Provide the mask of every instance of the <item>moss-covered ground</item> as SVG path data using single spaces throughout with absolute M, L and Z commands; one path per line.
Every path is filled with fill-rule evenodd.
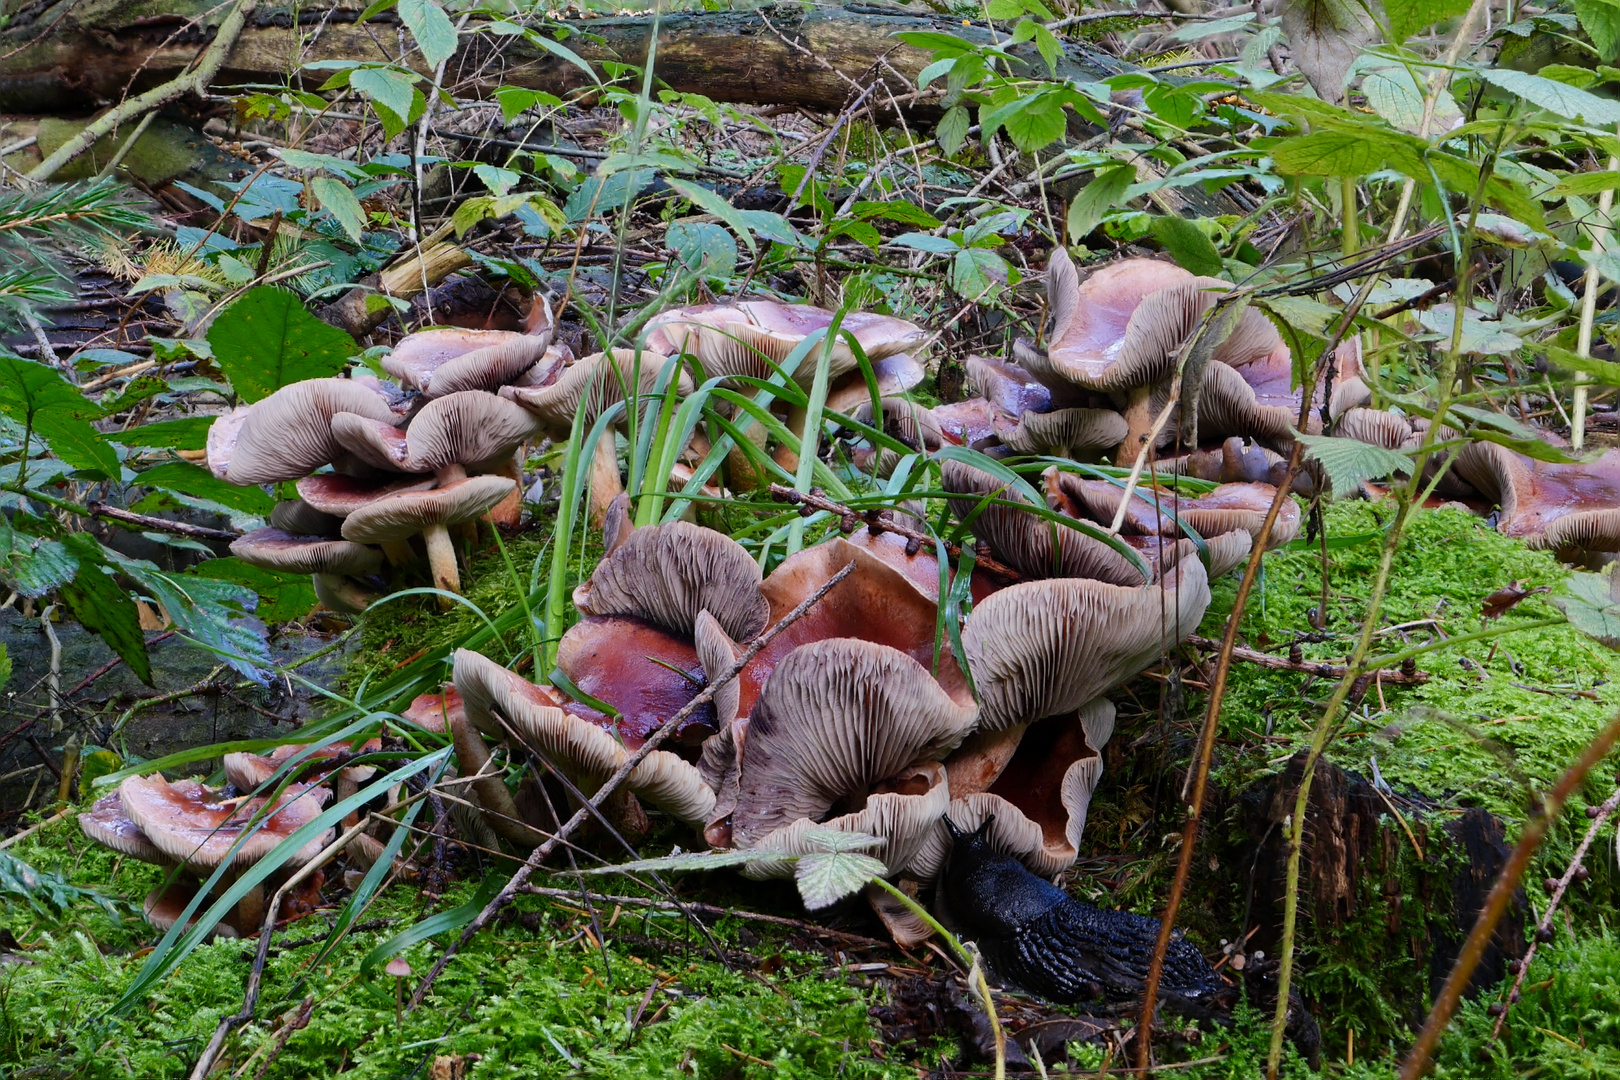
M 426 1007 L 397 1020 L 392 979 L 361 976 L 367 952 L 424 917 L 468 900 L 481 873 L 472 869 L 434 901 L 410 883 L 388 889 L 362 917 L 364 927 L 313 968 L 326 923 L 321 913 L 287 929 L 269 961 L 259 1019 L 233 1039 L 223 1075 L 305 1076 L 426 1077 L 456 1066 L 470 1076 L 912 1077 L 952 1059 L 942 1047 L 884 1047 L 868 1009 L 887 1000 L 883 978 L 849 970 L 850 957 L 783 928 L 725 919 L 714 929 L 730 967 L 676 914 L 602 908 L 600 938 L 580 903 L 521 896 L 513 919 L 479 935 L 449 968 Z M 156 939 L 137 909 L 159 872 L 87 844 L 67 821 L 45 829 L 8 850 L 35 866 L 124 901 L 121 923 L 84 904 L 61 920 L 43 920 L 20 904 L 0 908 L 0 948 L 0 1077 L 183 1077 L 220 1018 L 239 1009 L 253 946 L 229 940 L 203 946 L 143 1002 L 117 1016 L 108 1012 Z M 1504 818 L 1510 839 L 1524 818 L 1529 791 L 1550 785 L 1620 701 L 1620 660 L 1562 625 L 1436 651 L 1419 659 L 1432 679 L 1420 688 L 1371 688 L 1328 755 L 1364 775 L 1374 759 L 1389 784 L 1438 801 L 1441 814 L 1477 804 Z M 1467 1006 L 1440 1059 L 1442 1076 L 1620 1077 L 1620 942 L 1609 936 L 1615 880 L 1607 843 L 1567 905 L 1569 920 L 1533 966 L 1501 1047 L 1481 1056 L 1491 1021 L 1482 1004 Z M 1103 777 L 1074 888 L 1099 903 L 1153 912 L 1169 882 L 1178 827 L 1175 796 L 1203 705 L 1196 686 L 1166 721 L 1158 713 L 1162 684 L 1142 679 L 1123 698 L 1118 747 L 1143 744 Z M 1437 511 L 1418 517 L 1399 555 L 1382 621 L 1389 650 L 1482 629 L 1481 600 L 1509 583 L 1556 587 L 1569 571 L 1460 512 Z M 1363 614 L 1387 509 L 1353 503 L 1328 512 L 1328 617 L 1314 629 L 1324 562 L 1315 544 L 1270 555 L 1243 629 L 1250 645 L 1281 654 L 1296 637 L 1307 659 L 1343 660 Z M 1301 989 L 1318 1007 L 1330 1075 L 1386 1078 L 1407 1031 L 1405 1013 L 1382 1004 L 1398 984 L 1427 979 L 1413 956 L 1357 949 L 1359 925 L 1317 934 L 1302 928 Z M 1217 753 L 1215 788 L 1229 795 L 1268 775 L 1306 742 L 1330 683 L 1240 663 L 1234 670 Z M 440 613 L 429 598 L 407 598 L 367 625 L 349 677 L 351 688 L 480 625 L 472 611 Z M 1178 1051 L 1190 1080 L 1259 1075 L 1268 1017 L 1244 1010 L 1236 1023 Z M 542 553 L 542 542 L 519 536 L 506 551 L 476 561 L 468 597 L 491 617 L 511 607 Z M 1239 871 L 1200 867 L 1186 922 L 1195 941 L 1210 954 L 1237 928 L 1210 921 L 1243 887 Z M 684 895 L 797 918 L 788 890 L 688 878 L 678 883 Z M 1532 905 L 1545 903 L 1540 878 L 1560 871 L 1586 822 L 1576 807 L 1555 832 L 1528 884 Z M 1528 624 L 1555 613 L 1544 593 L 1529 597 L 1496 625 Z M 1202 633 L 1217 636 L 1235 586 L 1220 581 Z M 1077 1046 L 1067 1068 L 1095 1075 L 1107 1051 Z M 1414 890 L 1422 867 L 1396 860 L 1381 871 Z M 1210 823 L 1210 845 L 1239 843 L 1230 816 Z M 441 937 L 403 953 L 419 973 L 431 962 Z M 909 968 L 938 962 L 892 952 L 859 954 Z M 313 998 L 306 1026 L 286 1029 L 305 998 Z M 1584 793 L 1593 802 L 1607 795 L 1605 773 Z M 1344 1036 L 1358 1030 L 1352 1066 Z

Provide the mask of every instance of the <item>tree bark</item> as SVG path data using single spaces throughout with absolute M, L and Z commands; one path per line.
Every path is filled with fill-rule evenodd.
M 915 78 L 933 56 L 893 37 L 904 31 L 950 32 L 975 43 L 1007 39 L 1007 33 L 990 25 L 863 4 L 818 10 L 782 3 L 748 11 L 667 14 L 658 21 L 657 78 L 670 88 L 732 103 L 801 106 L 820 111 L 838 110 L 877 74 L 887 79 L 888 94 L 898 98 L 915 90 Z M 217 22 L 228 9 L 208 0 L 42 0 L 17 12 L 0 36 L 0 113 L 88 113 L 175 76 L 212 39 Z M 355 21 L 362 5 L 352 0 L 316 0 L 298 10 L 296 24 L 285 7 L 261 4 L 233 48 L 215 83 L 280 83 L 304 64 L 320 60 L 397 61 L 410 38 L 390 14 L 362 24 Z M 482 98 L 504 84 L 568 95 L 592 85 L 577 66 L 518 37 L 468 33 L 446 69 L 446 84 L 458 95 Z M 645 64 L 655 20 L 642 16 L 572 20 L 548 25 L 546 29 L 606 79 L 605 63 Z M 1061 77 L 1093 80 L 1126 67 L 1119 60 L 1071 43 L 1058 65 Z M 935 99 L 902 104 L 919 117 L 940 111 Z M 1045 67 L 1027 43 L 1012 50 L 1044 74 Z M 420 56 L 412 53 L 404 62 L 428 76 Z M 328 72 L 316 71 L 303 81 L 317 87 Z M 887 107 L 881 90 L 870 98 L 875 108 Z

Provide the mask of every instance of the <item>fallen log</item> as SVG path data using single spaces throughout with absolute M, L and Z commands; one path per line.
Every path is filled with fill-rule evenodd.
M 950 32 L 976 44 L 1007 38 L 989 24 L 860 4 L 831 8 L 778 4 L 745 11 L 566 20 L 544 25 L 541 32 L 563 43 L 605 80 L 609 63 L 643 65 L 657 26 L 656 76 L 667 87 L 730 103 L 799 106 L 823 112 L 839 110 L 877 75 L 885 79 L 887 92 L 870 95 L 873 108 L 888 109 L 891 94 L 906 112 L 925 117 L 940 112 L 935 97 L 911 97 L 917 75 L 932 59 L 931 52 L 901 43 L 894 35 L 906 31 Z M 0 33 L 0 113 L 89 113 L 172 79 L 196 58 L 234 8 L 207 0 L 45 0 L 17 13 Z M 391 14 L 358 23 L 360 4 L 317 0 L 292 11 L 279 4 L 257 4 L 223 63 L 214 85 L 279 83 L 306 64 L 319 61 L 395 62 L 407 37 Z M 518 36 L 467 32 L 446 68 L 445 84 L 462 97 L 485 97 L 504 84 L 564 95 L 587 91 L 593 84 L 579 66 Z M 1057 68 L 1060 77 L 1093 80 L 1127 68 L 1121 61 L 1081 44 L 1066 43 Z M 1027 42 L 1011 51 L 1043 74 L 1045 64 Z M 425 75 L 432 75 L 414 50 L 404 61 Z M 303 82 L 318 87 L 329 72 L 317 71 Z

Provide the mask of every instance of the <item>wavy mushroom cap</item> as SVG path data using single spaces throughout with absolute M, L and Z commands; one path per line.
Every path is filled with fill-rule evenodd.
M 1016 425 L 1002 435 L 1002 440 L 1009 449 L 1020 454 L 1061 456 L 1079 460 L 1116 447 L 1126 438 L 1129 425 L 1123 416 L 1113 410 L 1084 408 L 1072 408 L 1045 412 L 1027 412 L 1021 415 Z
M 259 861 L 320 814 L 322 796 L 313 787 L 292 785 L 267 812 L 267 799 L 223 799 L 217 792 L 193 780 L 166 781 L 160 774 L 147 777 L 128 777 L 117 791 L 125 813 L 163 854 L 179 862 L 202 869 L 218 867 L 241 840 L 234 862 L 241 867 Z M 333 838 L 330 828 L 300 848 L 288 862 L 296 865 L 314 856 Z
M 1211 600 L 1206 572 L 1199 560 L 1183 558 L 1154 586 L 1126 588 L 1095 580 L 1064 578 L 1016 584 L 992 594 L 974 609 L 962 633 L 963 646 L 981 702 L 980 729 L 1005 729 L 1046 717 L 1069 714 L 1140 673 L 1194 630 Z
M 858 805 L 878 782 L 917 762 L 939 759 L 971 731 L 977 709 L 955 702 L 914 658 L 885 646 L 848 638 L 805 644 L 787 655 L 773 670 L 749 716 L 747 736 L 740 753 L 738 802 L 733 815 L 733 835 L 739 847 L 748 847 L 771 832 L 800 818 L 819 820 L 841 803 Z
M 707 305 L 664 312 L 649 323 L 647 342 L 650 349 L 666 345 L 671 355 L 688 354 L 697 360 L 705 376 L 768 378 L 809 335 L 830 328 L 835 313 L 816 307 L 770 300 L 756 300 L 727 305 Z M 872 363 L 919 348 L 927 338 L 922 329 L 907 321 L 872 313 L 849 312 L 841 324 L 841 330 L 852 334 Z M 834 379 L 853 371 L 859 363 L 841 332 L 830 350 L 829 369 Z M 795 370 L 793 380 L 807 386 L 813 377 L 815 350 Z
M 148 863 L 167 865 L 172 861 L 141 831 L 139 826 L 125 813 L 119 793 L 114 791 L 98 799 L 88 811 L 81 812 L 77 818 L 81 831 L 90 839 L 112 850 Z
M 474 727 L 494 737 L 506 737 L 506 731 L 494 714 L 497 710 L 521 740 L 566 774 L 587 794 L 594 793 L 628 758 L 627 748 L 606 731 L 555 706 L 543 690 L 477 653 L 458 648 L 454 660 L 453 677 L 466 705 L 467 717 Z M 714 807 L 714 795 L 696 768 L 668 751 L 654 750 L 625 779 L 631 792 L 686 822 L 701 823 L 707 820 Z
M 465 705 L 457 688 L 451 683 L 445 685 L 439 693 L 427 693 L 417 696 L 400 715 L 404 719 L 429 732 L 441 734 L 449 730 L 449 723 L 455 719 L 466 719 Z
M 1172 490 L 1140 485 L 1133 489 L 1121 527 L 1123 533 L 1147 536 L 1182 536 L 1188 528 L 1207 540 L 1237 530 L 1257 538 L 1277 490 L 1269 483 L 1228 483 L 1196 496 L 1179 495 Z M 1111 524 L 1119 509 L 1125 490 L 1118 484 L 1065 472 L 1053 467 L 1045 475 L 1049 507 L 1103 524 Z M 1274 548 L 1297 537 L 1302 517 L 1297 502 L 1284 500 L 1272 529 L 1269 546 Z
M 547 352 L 553 332 L 548 318 L 542 333 L 446 328 L 423 331 L 406 336 L 381 363 L 385 371 L 406 386 L 417 390 L 430 399 L 470 390 L 492 391 L 518 380 L 535 366 Z
M 376 549 L 346 540 L 300 537 L 276 528 L 262 528 L 247 533 L 230 543 L 231 554 L 251 565 L 285 573 L 365 576 L 381 571 L 382 553 Z
M 476 519 L 516 489 L 516 482 L 507 477 L 488 475 L 466 478 L 431 490 L 401 492 L 372 502 L 352 512 L 344 520 L 343 537 L 359 543 L 385 543 L 408 539 L 431 527 L 453 525 Z
M 947 442 L 978 449 L 988 447 L 998 442 L 1006 415 L 984 398 L 970 398 L 963 401 L 937 406 L 930 411 Z
M 273 507 L 268 519 L 270 526 L 295 536 L 309 537 L 335 538 L 340 536 L 341 518 L 318 510 L 302 500 L 295 498 L 280 501 Z
M 1352 439 L 1396 451 L 1401 450 L 1414 435 L 1414 428 L 1407 418 L 1394 412 L 1358 407 L 1349 410 L 1339 417 L 1333 431 L 1334 436 Z
M 353 513 L 380 500 L 399 494 L 427 491 L 435 487 L 436 481 L 433 476 L 392 477 L 382 481 L 369 481 L 333 474 L 320 474 L 300 479 L 296 485 L 300 499 L 314 510 L 339 519 L 338 535 L 341 535 L 341 520 Z
M 518 404 L 482 390 L 466 390 L 437 397 L 422 408 L 405 431 L 352 414 L 338 414 L 332 421 L 334 435 L 347 450 L 374 467 L 409 473 L 429 473 L 455 464 L 472 467 L 507 460 L 518 446 L 538 432 L 536 418 Z
M 1022 496 L 991 474 L 953 459 L 942 464 L 943 489 L 956 494 L 947 500 L 952 511 L 960 520 L 972 519 L 969 529 L 988 545 L 997 557 L 1026 577 L 1090 578 L 1121 585 L 1140 585 L 1147 580 L 1142 570 L 1111 546 L 1073 528 L 1047 521 L 1012 504 L 1023 502 Z
M 665 356 L 648 350 L 615 349 L 584 357 L 568 367 L 552 384 L 542 387 L 506 386 L 499 391 L 501 397 L 516 403 L 535 415 L 552 432 L 571 430 L 581 402 L 585 402 L 583 423 L 592 424 L 604 412 L 625 400 L 629 390 L 642 397 L 655 393 L 661 373 L 669 361 Z M 677 376 L 677 396 L 683 397 L 691 393 L 693 386 L 690 375 L 682 369 Z
M 1498 527 L 1504 534 L 1524 539 L 1534 548 L 1562 550 L 1568 553 L 1620 551 L 1620 449 L 1610 449 L 1594 462 L 1568 464 L 1541 462 L 1492 443 L 1477 442 L 1468 444 L 1459 455 L 1453 469 L 1487 497 L 1495 499 L 1501 507 Z
M 584 615 L 637 618 L 681 636 L 691 636 L 699 613 L 707 610 L 733 639 L 749 641 L 764 630 L 770 609 L 760 590 L 763 572 L 750 554 L 726 534 L 683 521 L 657 526 L 618 531 L 613 551 L 596 566 L 588 582 L 574 593 L 575 604 Z
M 890 876 L 910 872 L 922 848 L 928 842 L 951 803 L 949 787 L 944 768 L 938 762 L 923 762 L 881 782 L 859 810 L 818 822 L 803 817 L 766 834 L 749 848 L 754 851 L 781 852 L 783 860 L 746 863 L 743 874 L 756 880 L 794 876 L 794 859 L 825 849 L 814 837 L 819 829 L 876 837 L 878 843 L 866 852 L 883 863 Z
M 228 478 L 229 466 L 242 429 L 252 409 L 252 405 L 242 405 L 216 418 L 208 430 L 205 446 L 206 463 L 216 478 L 223 480 Z
M 1254 440 L 1274 449 L 1287 449 L 1292 446 L 1298 412 L 1297 396 L 1287 404 L 1267 404 L 1236 368 L 1213 360 L 1205 369 L 1197 404 L 1197 427 L 1200 440 L 1206 443 L 1236 436 Z M 1320 429 L 1320 421 L 1313 413 L 1307 426 L 1313 432 Z M 1176 434 L 1167 424 L 1164 438 L 1174 438 Z
M 922 382 L 926 374 L 921 364 L 907 353 L 897 353 L 871 363 L 873 377 L 880 399 L 896 398 Z M 870 410 L 871 390 L 862 371 L 854 369 L 830 386 L 825 403 L 826 409 L 848 415 L 863 404 Z
M 365 386 L 349 379 L 330 378 L 299 381 L 284 387 L 251 406 L 239 426 L 234 443 L 228 451 L 225 479 L 240 486 L 296 480 L 334 461 L 343 451 L 332 433 L 331 420 L 337 413 L 354 413 L 382 423 L 390 423 L 394 416 L 386 400 Z M 236 422 L 227 416 L 227 424 Z

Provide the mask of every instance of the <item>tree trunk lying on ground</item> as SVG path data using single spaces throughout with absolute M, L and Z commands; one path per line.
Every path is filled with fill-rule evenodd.
M 885 77 L 887 96 L 880 90 L 870 99 L 876 109 L 915 90 L 916 75 L 933 59 L 929 52 L 900 43 L 893 34 L 906 31 L 947 31 L 979 44 L 1001 37 L 988 25 L 864 4 L 819 10 L 784 3 L 747 11 L 666 14 L 659 19 L 655 75 L 671 88 L 731 103 L 798 106 L 834 112 L 853 100 L 876 74 Z M 46 0 L 16 14 L 0 35 L 0 112 L 37 114 L 91 112 L 134 92 L 172 79 L 205 47 L 229 7 L 210 0 Z M 302 64 L 323 60 L 393 61 L 409 37 L 391 16 L 357 24 L 357 4 L 317 0 L 298 9 L 296 25 L 285 6 L 260 3 L 229 55 L 215 85 L 281 83 Z M 577 66 L 518 37 L 465 33 L 446 71 L 446 84 L 460 95 L 481 97 L 506 84 L 566 95 L 591 85 Z M 606 79 L 606 63 L 644 64 L 655 21 L 651 16 L 567 20 L 551 27 L 556 37 Z M 1060 76 L 1094 80 L 1123 67 L 1120 60 L 1071 43 L 1059 65 Z M 940 112 L 933 98 L 902 104 L 919 117 Z M 1027 43 L 1013 52 L 1046 68 Z M 420 55 L 413 52 L 406 62 L 426 74 Z M 318 85 L 329 73 L 316 71 L 307 84 Z

